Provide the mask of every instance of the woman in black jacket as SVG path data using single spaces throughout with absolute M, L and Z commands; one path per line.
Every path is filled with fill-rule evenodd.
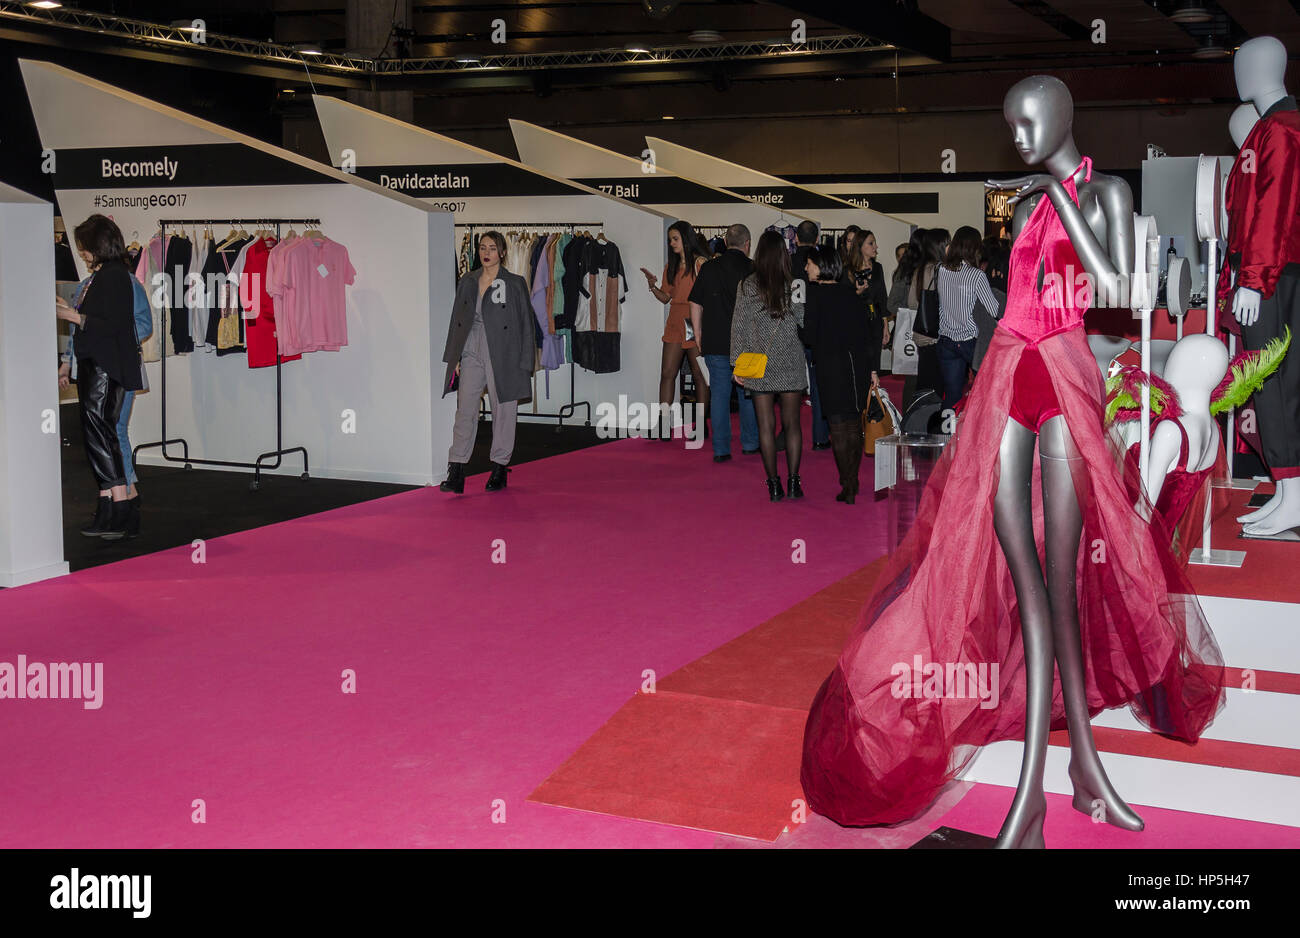
M 519 402 L 530 400 L 536 355 L 535 320 L 524 278 L 506 269 L 507 243 L 498 231 L 489 231 L 480 238 L 477 250 L 481 266 L 459 279 L 442 360 L 447 364 L 442 395 L 457 391 L 457 407 L 446 479 L 439 485 L 442 492 L 464 493 L 464 471 L 474 448 L 481 396 L 487 390 L 492 410 L 491 472 L 484 488 L 491 493 L 506 488 L 508 467 L 514 447 Z
M 115 540 L 125 536 L 131 509 L 117 427 L 126 390 L 142 390 L 142 359 L 135 333 L 133 278 L 125 263 L 126 247 L 119 227 L 110 219 L 97 213 L 75 228 L 75 243 L 92 277 L 76 309 L 60 298 L 56 302 L 56 317 L 77 325 L 72 347 L 78 361 L 77 378 L 79 404 L 85 450 L 100 491 L 111 493 L 99 498 L 95 518 L 81 534 Z
M 879 259 L 877 242 L 873 233 L 869 230 L 863 232 L 858 242 L 859 262 L 852 275 L 852 284 L 861 301 L 868 328 L 868 355 L 872 358 L 871 371 L 878 371 L 880 366 L 880 354 L 885 338 L 886 319 L 889 313 L 887 279 L 884 268 Z
M 805 340 L 812 349 L 817 366 L 816 376 L 823 409 L 830 426 L 832 447 L 840 478 L 841 490 L 836 499 L 853 505 L 858 489 L 858 474 L 864 447 L 861 418 L 870 389 L 877 384 L 880 355 L 880 332 L 873 328 L 864 310 L 863 299 L 854 285 L 843 278 L 839 254 L 831 247 L 819 247 L 809 255 L 806 267 L 808 282 L 804 329 Z

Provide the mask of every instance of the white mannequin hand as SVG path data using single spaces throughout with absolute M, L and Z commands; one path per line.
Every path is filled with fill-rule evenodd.
M 1258 319 L 1261 294 L 1252 288 L 1239 287 L 1234 298 L 1233 311 L 1235 317 L 1242 326 L 1252 326 Z

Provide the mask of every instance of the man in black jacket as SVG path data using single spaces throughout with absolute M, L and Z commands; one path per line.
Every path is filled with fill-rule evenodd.
M 812 409 L 812 420 L 813 450 L 830 448 L 830 431 L 829 424 L 822 413 L 814 363 L 811 349 L 805 346 L 805 354 L 808 366 L 809 392 Z M 791 259 L 791 273 L 793 279 L 808 280 L 805 268 L 808 257 L 817 244 L 819 229 L 815 222 L 805 220 L 796 227 L 796 237 L 797 247 Z
M 734 388 L 739 396 L 741 451 L 746 454 L 758 453 L 759 437 L 753 402 L 734 381 L 730 361 L 731 323 L 739 284 L 754 270 L 750 256 L 751 236 L 747 226 L 733 223 L 727 230 L 725 236 L 726 252 L 702 265 L 689 297 L 692 324 L 709 373 L 713 449 L 715 462 L 725 462 L 731 459 L 730 390 Z

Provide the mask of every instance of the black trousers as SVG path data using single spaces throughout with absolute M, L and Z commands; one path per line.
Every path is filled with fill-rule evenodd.
M 1291 327 L 1292 344 L 1277 371 L 1267 379 L 1254 396 L 1256 416 L 1264 457 L 1271 471 L 1284 470 L 1284 475 L 1295 476 L 1300 468 L 1300 352 L 1297 348 L 1300 343 L 1300 264 L 1289 264 L 1282 270 L 1273 296 L 1261 299 L 1259 317 L 1253 325 L 1241 327 L 1244 348 L 1253 351 L 1263 348 L 1270 340 L 1284 335 L 1284 327 Z
M 93 359 L 79 359 L 78 364 L 78 396 L 85 451 L 100 490 L 127 485 L 117 428 L 125 393 L 124 388 L 99 367 Z

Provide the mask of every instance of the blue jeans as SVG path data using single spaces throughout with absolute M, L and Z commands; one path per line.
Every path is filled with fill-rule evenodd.
M 733 379 L 729 355 L 708 354 L 703 357 L 709 372 L 710 390 L 710 415 L 712 426 L 712 437 L 714 456 L 730 455 L 731 446 L 730 391 L 734 390 L 739 396 L 740 436 L 742 450 L 755 451 L 759 449 L 759 434 L 753 401 Z
M 954 407 L 964 393 L 969 368 L 973 365 L 973 361 L 977 338 L 959 341 L 940 335 L 936 348 L 942 384 L 942 409 L 948 409 Z
M 132 459 L 132 451 L 128 433 L 128 428 L 135 391 L 127 390 L 124 395 L 120 416 L 116 427 L 123 460 L 124 473 L 128 486 L 136 483 L 137 479 Z
M 822 412 L 819 392 L 816 379 L 815 366 L 813 362 L 811 350 L 805 347 L 805 355 L 808 367 L 809 385 L 809 393 L 812 409 L 812 433 L 814 445 L 828 444 L 830 440 L 830 433 L 829 424 Z

